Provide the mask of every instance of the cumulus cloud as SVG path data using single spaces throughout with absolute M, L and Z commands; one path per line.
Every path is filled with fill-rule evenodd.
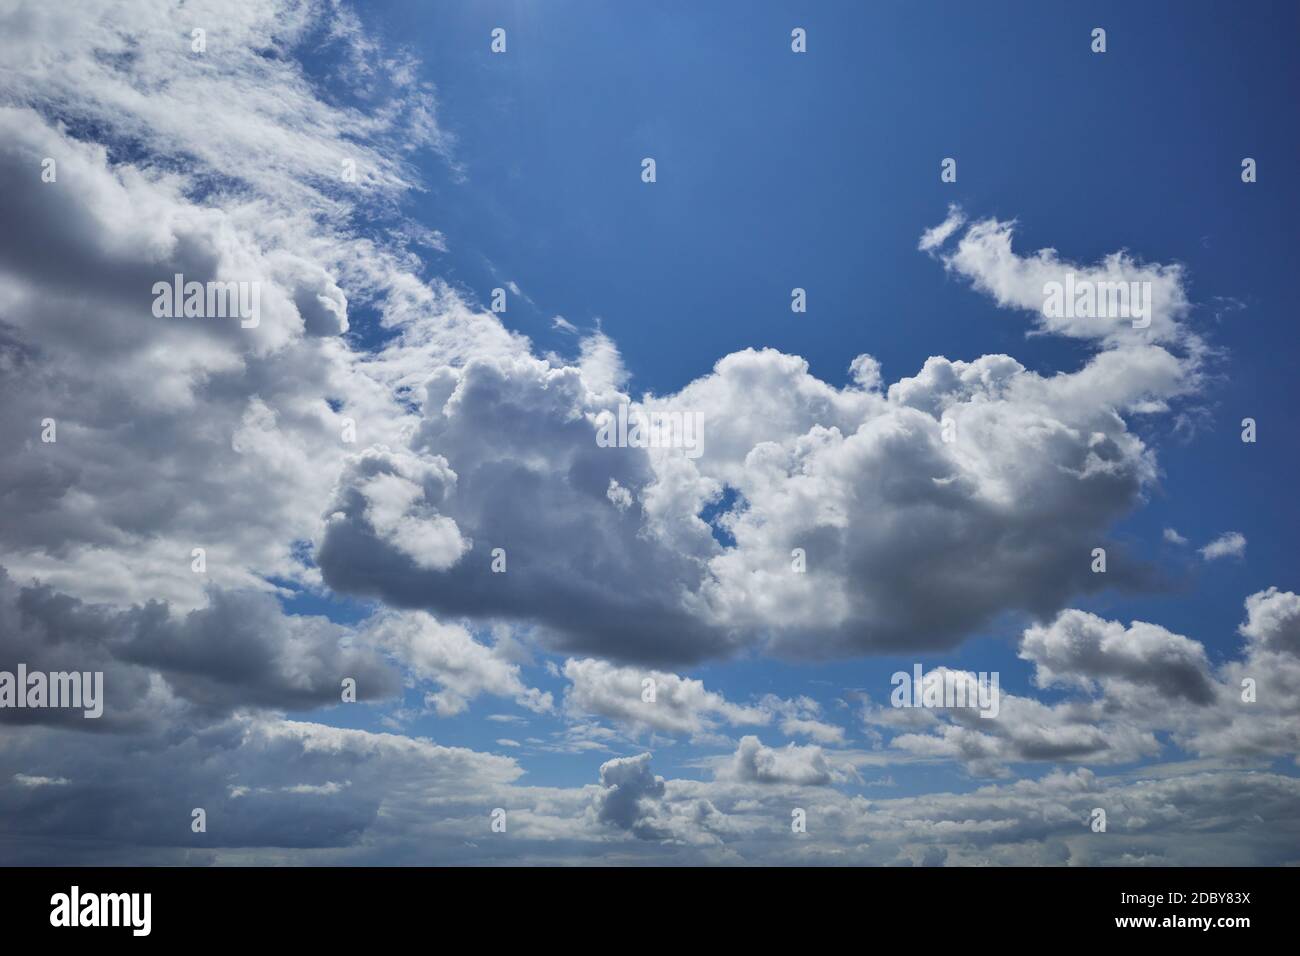
M 22 662 L 32 671 L 103 671 L 104 714 L 98 720 L 85 720 L 79 711 L 60 708 L 5 709 L 4 722 L 54 724 L 82 731 L 162 730 L 174 722 L 219 718 L 241 708 L 306 709 L 339 703 L 342 678 L 350 677 L 357 681 L 358 700 L 392 697 L 400 687 L 397 674 L 371 649 L 353 644 L 351 630 L 319 616 L 284 614 L 275 598 L 261 593 L 212 588 L 206 606 L 182 613 L 159 601 L 124 609 L 86 603 L 40 583 L 21 587 L 0 567 L 0 669 L 12 672 Z
M 0 758 L 2 764 L 37 761 L 62 768 L 71 782 L 58 788 L 63 797 L 56 802 L 41 794 L 45 787 L 0 787 L 0 817 L 7 856 L 14 862 L 38 862 L 38 845 L 63 862 L 147 859 L 199 863 L 223 857 L 233 862 L 256 850 L 261 862 L 288 857 L 306 861 L 314 854 L 346 849 L 359 851 L 362 834 L 389 839 L 423 820 L 454 830 L 469 818 L 486 821 L 499 791 L 518 780 L 523 772 L 512 759 L 390 734 L 378 734 L 263 716 L 236 716 L 193 733 L 131 738 L 129 759 L 120 748 L 98 746 L 83 735 L 55 743 L 50 729 L 34 728 Z M 208 833 L 195 835 L 189 828 L 190 808 L 198 805 L 207 811 Z M 450 859 L 454 844 L 446 840 L 438 854 Z
M 669 449 L 601 448 L 595 440 L 598 416 L 628 399 L 607 378 L 593 383 L 580 366 L 557 367 L 527 356 L 441 367 L 428 379 L 422 424 L 411 444 L 417 455 L 440 458 L 459 480 L 437 507 L 470 545 L 454 567 L 423 567 L 365 519 L 363 498 L 344 480 L 317 558 L 331 587 L 444 614 L 526 619 L 540 625 L 553 647 L 627 660 L 687 662 L 727 654 L 754 642 L 793 656 L 823 656 L 918 646 L 947 647 L 1007 609 L 1052 614 L 1070 595 L 1100 586 L 1085 557 L 1106 536 L 1108 527 L 1136 505 L 1156 474 L 1154 455 L 1126 426 L 1122 412 L 1187 389 L 1179 360 L 1161 348 L 1103 352 L 1078 372 L 1042 377 L 1003 355 L 967 363 L 932 357 L 918 376 L 897 381 L 886 393 L 856 384 L 838 390 L 814 378 L 801 359 L 770 351 L 736 353 L 675 395 L 645 401 L 671 411 L 707 408 L 717 427 L 696 460 Z M 1148 587 L 1154 576 L 1137 561 L 1123 563 L 1106 581 L 1114 587 Z M 713 519 L 735 542 L 722 546 L 699 514 L 729 488 L 735 503 Z M 495 548 L 506 551 L 507 573 L 488 573 Z M 929 593 L 923 581 L 944 579 L 943 593 Z M 574 544 L 558 554 L 551 544 L 561 537 Z M 805 554 L 805 572 L 795 569 L 795 548 Z M 955 441 L 943 438 L 948 421 L 955 425 Z
M 983 719 L 973 707 L 922 712 L 930 732 L 903 732 L 891 738 L 890 747 L 914 756 L 961 763 L 973 774 L 985 776 L 1008 776 L 1010 765 L 1026 762 L 1085 763 L 1098 765 L 1131 763 L 1159 752 L 1159 741 L 1151 731 L 1123 720 L 1108 719 L 1103 709 L 1085 701 L 1048 705 L 1034 699 L 1004 692 L 999 695 L 999 709 L 996 719 Z M 883 727 L 897 727 L 889 710 L 868 711 L 867 723 Z
M 363 638 L 398 658 L 416 682 L 429 681 L 438 684 L 440 689 L 427 695 L 426 702 L 441 716 L 451 716 L 464 712 L 470 701 L 482 694 L 509 698 L 530 711 L 543 714 L 553 708 L 553 699 L 550 693 L 526 686 L 521 677 L 520 666 L 499 649 L 476 641 L 467 628 L 458 624 L 443 623 L 422 612 L 383 612 L 366 623 Z
M 1202 643 L 1151 623 L 1135 621 L 1127 625 L 1078 610 L 1065 610 L 1049 623 L 1028 627 L 1021 638 L 1020 657 L 1034 664 L 1034 683 L 1041 688 L 1064 688 L 1074 694 L 1054 704 L 1003 692 L 995 719 L 982 719 L 974 708 L 899 709 L 867 705 L 863 715 L 869 728 L 891 735 L 886 748 L 916 757 L 956 761 L 977 775 L 1008 775 L 1012 765 L 1027 762 L 1129 764 L 1163 753 L 1161 737 L 1166 735 L 1184 752 L 1204 757 L 1244 760 L 1296 754 L 1300 749 L 1296 719 L 1300 708 L 1300 599 L 1294 593 L 1272 588 L 1246 598 L 1247 619 L 1239 629 L 1246 642 L 1239 658 L 1214 667 Z
M 1213 680 L 1205 650 L 1199 643 L 1150 623 L 1134 622 L 1128 627 L 1079 610 L 1066 610 L 1048 625 L 1031 627 L 1022 638 L 1019 656 L 1036 664 L 1035 683 L 1042 688 L 1058 683 L 1076 683 L 1088 690 L 1094 680 L 1135 685 L 1166 698 L 1183 698 L 1197 704 L 1208 704 L 1214 697 Z
M 1011 248 L 1016 223 L 990 218 L 970 223 L 953 248 L 943 249 L 945 243 L 965 222 L 959 209 L 951 208 L 945 222 L 923 234 L 919 247 L 938 256 L 948 270 L 970 281 L 974 288 L 992 297 L 999 305 L 1034 313 L 1041 331 L 1100 342 L 1109 347 L 1136 347 L 1151 342 L 1183 346 L 1194 352 L 1200 349 L 1200 339 L 1183 323 L 1189 310 L 1183 266 L 1176 264 L 1141 263 L 1125 251 L 1113 252 L 1092 266 L 1061 259 L 1055 249 L 1046 248 L 1024 257 Z M 1080 310 L 1062 309 L 1060 315 L 1045 307 L 1048 283 L 1066 284 L 1068 278 L 1077 285 L 1141 284 L 1149 290 L 1149 328 L 1134 328 L 1131 317 L 1105 314 L 1105 309 Z
M 1238 630 L 1248 641 L 1252 650 L 1267 653 L 1287 653 L 1300 657 L 1300 596 L 1273 587 L 1248 597 L 1246 601 L 1247 619 Z
M 1237 532 L 1226 532 L 1213 540 L 1198 551 L 1206 561 L 1210 561 L 1225 557 L 1243 557 L 1247 542 L 1245 536 Z
M 596 716 L 610 719 L 634 732 L 656 731 L 668 734 L 700 735 L 713 730 L 718 724 L 737 725 L 768 723 L 772 716 L 764 709 L 733 704 L 719 694 L 707 690 L 701 681 L 659 671 L 620 667 L 595 659 L 570 659 L 564 663 L 563 676 L 571 682 L 565 693 L 565 708 L 573 717 Z
M 349 294 L 399 320 L 397 293 L 416 294 L 400 276 L 400 258 L 348 233 L 345 222 L 355 201 L 384 202 L 409 187 L 398 151 L 374 148 L 386 138 L 436 137 L 423 93 L 410 90 L 412 108 L 385 115 L 328 107 L 315 96 L 295 58 L 285 55 L 330 17 L 327 5 L 236 4 L 206 15 L 213 51 L 206 57 L 192 53 L 186 36 L 198 9 L 159 11 L 146 2 L 50 10 L 22 2 L 3 12 L 6 68 L 0 88 L 0 175 L 38 188 L 9 190 L 0 199 L 0 216 L 14 227 L 0 237 L 0 360 L 5 368 L 0 438 L 20 452 L 0 464 L 0 487 L 29 503 L 0 533 L 9 567 L 93 600 L 125 603 L 157 597 L 198 607 L 205 582 L 188 569 L 193 547 L 207 548 L 211 580 L 230 586 L 266 588 L 265 576 L 310 584 L 315 573 L 298 559 L 298 543 L 316 538 L 325 502 L 349 447 L 341 437 L 350 419 L 370 441 L 396 440 L 406 416 L 400 403 L 339 337 L 348 327 Z M 255 329 L 218 318 L 158 319 L 150 309 L 154 284 L 180 273 L 188 280 L 257 283 L 263 316 Z M 346 157 L 368 171 L 351 190 L 342 189 L 337 171 Z M 57 422 L 58 442 L 42 444 L 37 426 L 47 417 Z M 55 181 L 39 179 L 45 158 L 55 162 Z
M 1098 582 L 1080 558 L 1118 516 L 1135 506 L 1153 475 L 1154 458 L 1118 414 L 1155 388 L 1178 390 L 1178 361 L 1159 349 L 1139 357 L 1103 352 L 1081 371 L 1043 378 L 1006 356 L 986 356 L 970 363 L 931 357 L 919 375 L 893 383 L 885 394 L 851 389 L 828 394 L 798 360 L 772 353 L 747 353 L 724 358 L 709 379 L 689 385 L 677 399 L 683 407 L 720 404 L 736 410 L 728 420 L 728 441 L 710 443 L 701 467 L 738 492 L 740 503 L 720 520 L 737 544 L 712 557 L 701 594 L 711 615 L 766 633 L 773 650 L 820 657 L 852 651 L 950 647 L 990 618 L 1013 608 L 1043 614 L 1056 610 L 1067 594 L 1092 589 Z M 1112 585 L 1143 586 L 1150 576 L 1132 563 L 1126 580 L 1111 579 Z M 790 573 L 796 547 L 806 554 L 806 573 Z M 804 419 L 783 434 L 781 426 L 792 417 Z M 926 586 L 937 579 L 946 582 L 940 592 Z
M 663 835 L 663 831 L 655 825 L 655 803 L 665 795 L 664 779 L 653 774 L 650 768 L 651 754 L 644 753 L 634 757 L 619 758 L 603 763 L 600 768 L 600 790 L 594 798 L 596 817 L 599 821 L 631 832 L 640 837 L 657 837 Z
M 739 745 L 729 764 L 720 771 L 720 776 L 737 780 L 761 783 L 777 783 L 818 786 L 845 779 L 845 773 L 830 763 L 821 747 L 815 745 L 803 746 L 791 744 L 779 749 L 764 746 L 756 736 L 748 735 L 741 738 Z
M 670 547 L 646 533 L 644 511 L 623 495 L 609 496 L 612 481 L 632 495 L 653 480 L 651 461 L 639 450 L 600 448 L 595 441 L 595 415 L 617 396 L 596 394 L 578 366 L 555 367 L 542 360 L 522 355 L 506 360 L 475 359 L 462 367 L 444 365 L 431 373 L 424 391 L 424 420 L 410 443 L 419 455 L 441 457 L 457 477 L 455 492 L 441 497 L 438 513 L 452 520 L 469 546 L 455 566 L 440 570 L 420 566 L 364 519 L 364 507 L 345 479 L 317 556 L 325 581 L 334 589 L 376 596 L 391 604 L 455 616 L 525 620 L 541 626 L 556 647 L 640 660 L 686 660 L 724 653 L 734 640 L 725 630 L 690 614 L 680 596 L 697 584 L 701 572 L 699 556 Z M 696 551 L 713 545 L 707 529 L 698 519 Z M 504 572 L 492 572 L 494 550 L 504 551 Z
M 340 478 L 330 520 L 363 520 L 371 531 L 422 570 L 445 570 L 455 565 L 472 544 L 462 537 L 456 522 L 436 511 L 444 499 L 454 494 L 457 477 L 442 458 L 418 459 L 411 455 L 390 453 L 386 447 L 375 447 L 348 461 Z
M 1244 641 L 1241 659 L 1226 663 L 1221 671 L 1224 683 L 1217 707 L 1178 736 L 1179 745 L 1207 755 L 1240 757 L 1289 755 L 1294 761 L 1300 753 L 1300 595 L 1273 587 L 1250 595 L 1245 601 L 1246 619 L 1238 630 Z

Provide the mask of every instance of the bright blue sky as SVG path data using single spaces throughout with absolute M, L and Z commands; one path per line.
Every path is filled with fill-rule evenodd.
M 1150 620 L 1204 642 L 1216 660 L 1235 652 L 1244 596 L 1271 584 L 1295 588 L 1294 298 L 1299 140 L 1295 124 L 1297 5 L 1166 3 L 1036 4 L 758 2 L 735 5 L 687 3 L 532 2 L 441 4 L 411 1 L 362 5 L 363 20 L 385 43 L 412 48 L 439 96 L 439 125 L 454 134 L 463 178 L 433 153 L 415 158 L 428 189 L 406 211 L 446 235 L 449 252 L 430 255 L 429 268 L 481 302 L 507 279 L 518 282 L 533 304 L 512 295 L 505 323 L 545 349 L 573 352 L 575 340 L 549 328 L 555 314 L 588 331 L 598 322 L 619 346 L 637 392 L 678 390 L 733 350 L 768 346 L 805 357 L 819 378 L 843 385 L 851 358 L 864 351 L 880 359 L 886 382 L 915 373 L 930 354 L 965 359 L 1005 351 L 1039 372 L 1076 369 L 1088 351 L 1061 338 L 1027 337 L 1028 317 L 998 307 L 916 249 L 918 237 L 958 201 L 970 216 L 1016 219 L 1018 253 L 1052 245 L 1066 259 L 1088 263 L 1121 248 L 1143 260 L 1186 265 L 1194 325 L 1225 352 L 1192 436 L 1176 436 L 1163 418 L 1144 434 L 1157 449 L 1165 477 L 1119 535 L 1174 578 L 1171 594 L 1081 599 L 1073 603 L 1112 618 Z M 917 659 L 910 656 L 813 665 L 751 660 L 712 664 L 688 672 L 733 701 L 765 693 L 815 696 L 862 747 L 855 714 L 835 709 L 833 699 L 854 686 L 885 698 L 889 673 Z M 459 718 L 421 718 L 407 732 L 488 750 L 496 737 L 544 736 L 562 722 L 529 714 L 528 728 L 485 722 L 485 714 L 519 711 L 500 699 L 480 697 Z M 950 653 L 921 661 L 1002 673 L 1003 690 L 1026 693 L 1031 667 L 1015 657 L 1016 622 L 1007 621 Z M 588 782 L 608 753 L 522 758 L 532 783 Z M 1228 529 L 1249 540 L 1245 560 L 1209 563 L 1160 541 L 1169 526 L 1199 544 Z M 972 785 L 953 767 L 891 772 L 903 792 Z M 682 742 L 654 750 L 657 771 L 686 776 L 697 748 Z M 323 719 L 375 727 L 370 711 L 336 708 Z M 1243 446 L 1238 423 L 1246 415 L 1259 420 L 1260 442 Z M 948 155 L 959 160 L 957 184 L 940 183 L 939 162 Z M 656 158 L 659 182 L 649 187 L 638 178 L 642 156 Z M 791 27 L 808 29 L 809 54 L 790 54 Z M 507 29 L 509 55 L 491 56 L 488 32 Z M 535 667 L 528 680 L 559 695 L 564 684 Z M 808 289 L 808 314 L 788 310 L 793 285 Z M 1240 183 L 1243 156 L 1259 161 L 1259 183 Z M 1108 53 L 1089 52 L 1093 26 L 1108 29 Z

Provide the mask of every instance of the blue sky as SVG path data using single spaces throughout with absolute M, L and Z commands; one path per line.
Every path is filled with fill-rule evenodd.
M 1294 303 L 1299 9 L 1294 3 L 726 2 L 208 0 L 166 10 L 127 0 L 111 15 L 22 1 L 0 16 L 0 174 L 25 182 L 52 156 L 60 176 L 1 199 L 0 332 L 0 438 L 17 451 L 0 466 L 0 499 L 14 503 L 0 537 L 0 659 L 107 672 L 107 720 L 94 726 L 28 711 L 0 766 L 0 851 L 53 859 L 137 862 L 789 862 L 789 806 L 832 806 L 800 853 L 807 862 L 1085 863 L 1297 862 L 1275 834 L 1300 833 L 1300 668 Z M 1124 276 L 1152 279 L 1173 304 L 1146 338 L 1052 324 L 1036 310 L 1035 266 L 1102 273 L 1115 253 Z M 599 449 L 588 434 L 599 414 L 636 402 L 706 411 L 706 449 L 699 461 Z M 1002 721 L 891 711 L 891 674 L 918 665 L 1001 674 Z M 149 315 L 144 289 L 173 273 L 262 283 L 264 315 L 255 329 Z M 196 846 L 161 823 L 203 799 L 214 837 Z M 520 813 L 506 850 L 475 829 L 495 805 Z M 1090 843 L 1081 813 L 1108 805 L 1125 839 Z M 650 667 L 666 677 L 659 711 L 638 709 L 634 689 Z M 948 449 L 933 434 L 950 411 L 976 441 Z M 1211 561 L 1198 550 L 1233 531 L 1245 548 Z M 785 574 L 791 544 L 808 546 L 808 577 Z M 508 539 L 510 572 L 487 573 L 489 548 Z M 1259 707 L 1242 709 L 1236 683 L 1259 677 Z M 1083 571 L 1104 542 L 1110 588 Z M 362 702 L 339 703 L 339 674 L 358 677 Z M 46 415 L 60 422 L 57 444 L 31 437 Z M 511 288 L 505 314 L 489 312 L 493 288 Z M 921 249 L 922 236 L 946 221 L 952 232 Z
M 1152 620 L 1204 643 L 1214 659 L 1235 654 L 1242 597 L 1266 581 L 1293 585 L 1295 431 L 1285 411 L 1295 400 L 1290 278 L 1297 265 L 1296 124 L 1277 121 L 1292 109 L 1297 71 L 1290 44 L 1300 13 L 1293 4 L 1262 5 L 1244 17 L 1212 3 L 1094 5 L 749 3 L 742 18 L 728 5 L 658 4 L 651 7 L 588 3 L 367 4 L 364 18 L 385 39 L 419 49 L 423 77 L 438 88 L 440 121 L 456 138 L 457 169 L 435 155 L 418 160 L 428 191 L 413 199 L 414 214 L 449 237 L 429 266 L 482 303 L 508 278 L 521 286 L 502 320 L 543 347 L 573 354 L 573 338 L 549 327 L 557 314 L 584 330 L 598 326 L 619 344 L 635 391 L 670 392 L 707 372 L 722 354 L 767 346 L 805 357 L 818 378 L 842 386 L 852 356 L 868 351 L 881 361 L 886 381 L 910 373 L 934 353 L 964 359 L 1005 351 L 1039 371 L 1071 370 L 1087 355 L 1074 341 L 1026 336 L 1027 323 L 950 277 L 915 245 L 954 201 L 975 216 L 1017 220 L 1017 252 L 1052 246 L 1066 259 L 1088 264 L 1115 250 L 1186 266 L 1196 325 L 1222 353 L 1214 387 L 1185 434 L 1153 422 L 1164 476 L 1148 501 L 1119 527 L 1126 544 L 1168 576 L 1162 593 L 1105 593 L 1074 603 L 1109 618 Z M 891 673 L 917 658 L 893 655 L 817 665 L 759 658 L 716 663 L 690 672 L 730 698 L 806 694 L 851 724 L 852 714 L 834 703 L 851 687 L 881 696 Z M 1023 616 L 1008 616 L 955 651 L 919 657 L 928 665 L 999 671 L 1008 690 L 1028 691 L 1032 666 L 1015 656 Z M 442 740 L 480 747 L 516 734 L 481 720 L 497 703 L 479 699 L 464 716 L 423 720 L 416 728 Z M 1209 563 L 1160 539 L 1169 526 L 1198 544 L 1232 528 L 1250 541 L 1245 560 Z M 538 782 L 574 784 L 590 778 L 603 755 L 554 755 L 529 765 Z M 888 775 L 904 789 L 974 786 L 959 770 L 916 769 Z M 699 750 L 679 741 L 656 756 L 687 776 Z M 1238 441 L 1242 416 L 1256 417 L 1266 437 L 1252 447 Z M 808 30 L 809 54 L 792 56 L 787 37 L 795 24 Z M 485 39 L 495 26 L 507 29 L 508 54 L 492 55 Z M 1238 177 L 1244 155 L 1258 159 L 1260 181 L 1246 186 Z M 650 187 L 638 178 L 642 156 L 656 158 L 659 180 Z M 790 313 L 789 288 L 808 289 L 809 313 Z M 958 159 L 958 182 L 940 183 L 939 162 Z M 1090 51 L 1092 27 L 1107 28 L 1108 52 Z M 564 683 L 538 674 L 538 685 L 561 691 Z

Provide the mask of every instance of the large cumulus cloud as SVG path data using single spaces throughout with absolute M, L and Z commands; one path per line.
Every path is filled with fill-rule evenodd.
M 526 356 L 438 368 L 427 382 L 422 423 L 411 445 L 425 460 L 443 462 L 457 477 L 454 493 L 426 495 L 420 500 L 473 545 L 450 567 L 430 567 L 410 557 L 368 513 L 357 478 L 344 474 L 318 558 L 330 586 L 440 613 L 530 620 L 542 626 L 554 647 L 636 661 L 689 662 L 757 644 L 790 656 L 832 656 L 884 649 L 949 647 L 1005 611 L 1051 615 L 1072 595 L 1106 586 L 1152 586 L 1155 576 L 1106 537 L 1111 525 L 1138 505 L 1157 472 L 1153 453 L 1126 424 L 1125 413 L 1192 387 L 1180 358 L 1158 346 L 1102 352 L 1078 371 L 1042 377 L 1004 355 L 964 362 L 932 357 L 919 374 L 880 390 L 867 356 L 854 365 L 866 378 L 838 390 L 812 377 L 803 360 L 768 350 L 729 355 L 706 377 L 663 399 L 594 388 L 578 365 L 558 366 Z M 704 416 L 703 452 L 696 458 L 675 449 L 601 447 L 595 439 L 602 415 L 628 405 Z M 699 517 L 728 490 L 734 503 L 714 519 L 729 541 Z M 1106 576 L 1090 570 L 1095 546 L 1113 552 Z M 506 572 L 492 573 L 492 553 L 506 551 Z

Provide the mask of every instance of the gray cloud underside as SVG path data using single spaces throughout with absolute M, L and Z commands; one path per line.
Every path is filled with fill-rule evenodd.
M 129 763 L 87 738 L 44 728 L 25 735 L 0 756 L 0 854 L 10 863 L 419 863 L 511 864 L 524 862 L 679 863 L 1140 865 L 1295 863 L 1300 805 L 1300 779 L 1270 773 L 1196 769 L 1100 779 L 1085 769 L 960 792 L 878 800 L 844 793 L 832 787 L 723 778 L 712 781 L 666 779 L 653 773 L 648 755 L 608 762 L 593 785 L 563 789 L 527 786 L 516 760 L 409 739 L 302 723 L 244 717 L 216 724 L 197 734 L 136 747 Z M 9 780 L 12 767 L 37 763 L 62 772 L 68 783 L 33 786 Z M 1090 814 L 1097 807 L 1107 810 L 1107 833 L 1090 832 Z M 190 809 L 206 809 L 208 832 L 190 832 Z M 805 810 L 808 833 L 795 835 L 789 826 L 794 808 Z M 491 832 L 491 812 L 506 809 L 506 833 Z

